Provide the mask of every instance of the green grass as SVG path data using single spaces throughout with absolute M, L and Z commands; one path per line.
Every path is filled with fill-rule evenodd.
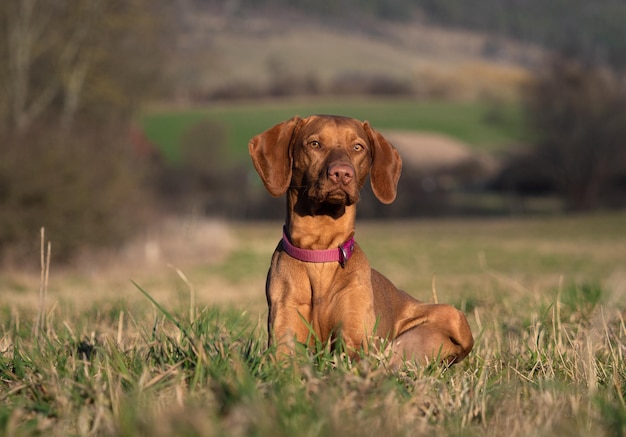
M 147 112 L 141 120 L 148 136 L 173 163 L 180 159 L 178 151 L 181 136 L 196 123 L 206 119 L 224 125 L 227 135 L 227 146 L 238 159 L 246 156 L 248 142 L 251 137 L 278 123 L 295 115 L 305 116 L 319 113 L 343 115 L 369 121 L 377 130 L 394 129 L 437 132 L 449 135 L 483 150 L 494 150 L 511 143 L 519 142 L 523 135 L 520 110 L 511 103 L 497 106 L 487 102 L 419 102 L 412 100 L 346 99 L 338 100 L 299 100 L 287 102 L 271 102 L 239 104 L 217 104 L 213 107 L 201 108 L 193 110 L 163 110 Z M 207 146 L 211 140 L 207 137 Z
M 408 365 L 396 372 L 388 371 L 383 354 L 373 354 L 355 362 L 323 348 L 299 354 L 290 365 L 277 365 L 266 345 L 263 285 L 266 266 L 280 233 L 280 224 L 235 224 L 232 233 L 237 242 L 230 254 L 210 265 L 200 262 L 185 267 L 190 284 L 167 294 L 156 290 L 158 280 L 171 284 L 153 271 L 136 274 L 153 282 L 155 287 L 143 287 L 144 279 L 136 281 L 146 294 L 131 284 L 120 290 L 117 278 L 109 278 L 114 287 L 96 280 L 82 292 L 72 291 L 69 302 L 60 298 L 68 274 L 53 277 L 42 331 L 33 330 L 39 310 L 37 286 L 31 291 L 33 302 L 10 300 L 26 293 L 22 277 L 5 274 L 0 324 L 0 435 L 214 436 L 410 436 L 414 435 L 497 436 L 561 435 L 576 436 L 620 436 L 626 434 L 626 276 L 626 232 L 623 213 L 543 219 L 359 223 L 356 236 L 372 265 L 423 300 L 430 300 L 433 272 L 438 299 L 464 308 L 476 339 L 475 349 L 465 361 L 452 367 Z M 233 295 L 221 305 L 202 303 L 209 295 Z M 250 291 L 249 299 L 234 298 Z M 217 282 L 202 282 L 207 275 Z

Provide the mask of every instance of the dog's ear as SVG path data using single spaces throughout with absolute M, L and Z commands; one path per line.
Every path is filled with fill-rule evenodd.
M 271 195 L 275 197 L 279 197 L 286 192 L 291 181 L 292 173 L 292 139 L 301 121 L 300 117 L 296 116 L 291 119 L 278 124 L 251 139 L 248 145 L 250 155 L 255 168 L 259 174 L 266 188 Z
M 402 161 L 398 152 L 383 136 L 371 127 L 368 122 L 364 122 L 363 126 L 368 135 L 373 148 L 372 153 L 372 165 L 370 173 L 370 180 L 373 191 L 375 195 L 382 203 L 389 204 L 395 200 L 397 192 L 397 186 L 402 167 Z

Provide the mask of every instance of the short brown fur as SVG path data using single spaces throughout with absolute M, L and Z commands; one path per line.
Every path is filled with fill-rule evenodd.
M 267 280 L 266 292 L 269 309 L 268 326 L 270 345 L 275 344 L 279 355 L 292 355 L 295 342 L 312 343 L 311 327 L 318 340 L 325 342 L 341 337 L 352 354 L 368 349 L 372 338 L 385 338 L 390 341 L 394 364 L 405 358 L 423 362 L 436 359 L 451 363 L 458 362 L 468 355 L 473 346 L 473 337 L 465 316 L 451 305 L 422 303 L 397 288 L 386 278 L 371 267 L 365 255 L 357 243 L 353 255 L 343 267 L 338 263 L 311 263 L 297 260 L 286 253 L 281 242 L 274 252 Z M 367 123 L 346 117 L 318 115 L 305 118 L 293 117 L 250 139 L 249 150 L 254 165 L 268 191 L 274 196 L 287 195 L 286 232 L 292 244 L 302 249 L 321 250 L 338 247 L 354 235 L 357 201 L 368 174 L 374 194 L 383 203 L 393 203 L 402 166 L 400 156 L 394 147 Z

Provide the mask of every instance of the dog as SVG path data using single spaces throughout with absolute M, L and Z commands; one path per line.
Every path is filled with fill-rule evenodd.
M 422 363 L 433 362 L 458 363 L 470 353 L 474 342 L 471 330 L 463 313 L 449 305 L 424 303 L 399 290 L 383 275 L 371 268 L 366 256 L 354 239 L 356 207 L 368 175 L 373 193 L 379 201 L 387 205 L 395 200 L 402 162 L 398 152 L 382 135 L 365 122 L 343 116 L 315 115 L 304 118 L 295 117 L 274 126 L 252 138 L 248 145 L 253 164 L 268 192 L 275 198 L 286 194 L 287 212 L 282 238 L 274 251 L 266 282 L 269 346 L 275 346 L 278 356 L 292 356 L 297 343 L 312 346 L 316 341 L 334 344 L 340 338 L 351 356 L 367 353 L 372 344 L 388 344 L 392 351 L 391 361 L 412 360 Z

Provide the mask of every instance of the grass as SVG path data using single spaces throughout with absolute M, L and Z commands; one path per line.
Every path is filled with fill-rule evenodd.
M 308 436 L 507 435 L 623 436 L 626 431 L 626 276 L 626 232 L 623 213 L 541 219 L 360 223 L 356 233 L 373 266 L 422 299 L 430 300 L 433 272 L 438 299 L 465 309 L 477 341 L 474 351 L 464 362 L 449 368 L 407 365 L 398 372 L 387 371 L 384 356 L 369 356 L 355 362 L 321 347 L 317 352 L 300 353 L 289 366 L 277 365 L 266 347 L 263 283 L 266 266 L 280 233 L 280 224 L 232 225 L 233 249 L 209 265 L 198 260 L 166 274 L 139 270 L 133 275 L 138 285 L 119 286 L 119 278 L 76 279 L 73 272 L 51 273 L 42 323 L 36 328 L 40 310 L 37 279 L 1 273 L 3 296 L 0 313 L 0 435 Z M 69 289 L 71 283 L 81 283 L 82 290 Z M 227 299 L 218 305 L 210 299 Z
M 406 99 L 349 99 L 299 100 L 283 102 L 268 102 L 240 104 L 226 104 L 191 110 L 160 110 L 146 113 L 142 120 L 147 135 L 160 149 L 170 161 L 176 162 L 181 158 L 178 151 L 182 135 L 196 123 L 207 120 L 223 125 L 227 134 L 227 148 L 238 158 L 246 157 L 248 139 L 268 128 L 295 115 L 304 116 L 321 113 L 344 115 L 368 121 L 379 130 L 393 130 L 427 131 L 443 133 L 481 149 L 491 151 L 512 143 L 519 142 L 523 135 L 520 110 L 512 104 L 495 105 L 487 102 L 422 102 Z M 211 145 L 211 139 L 207 138 L 207 145 Z

